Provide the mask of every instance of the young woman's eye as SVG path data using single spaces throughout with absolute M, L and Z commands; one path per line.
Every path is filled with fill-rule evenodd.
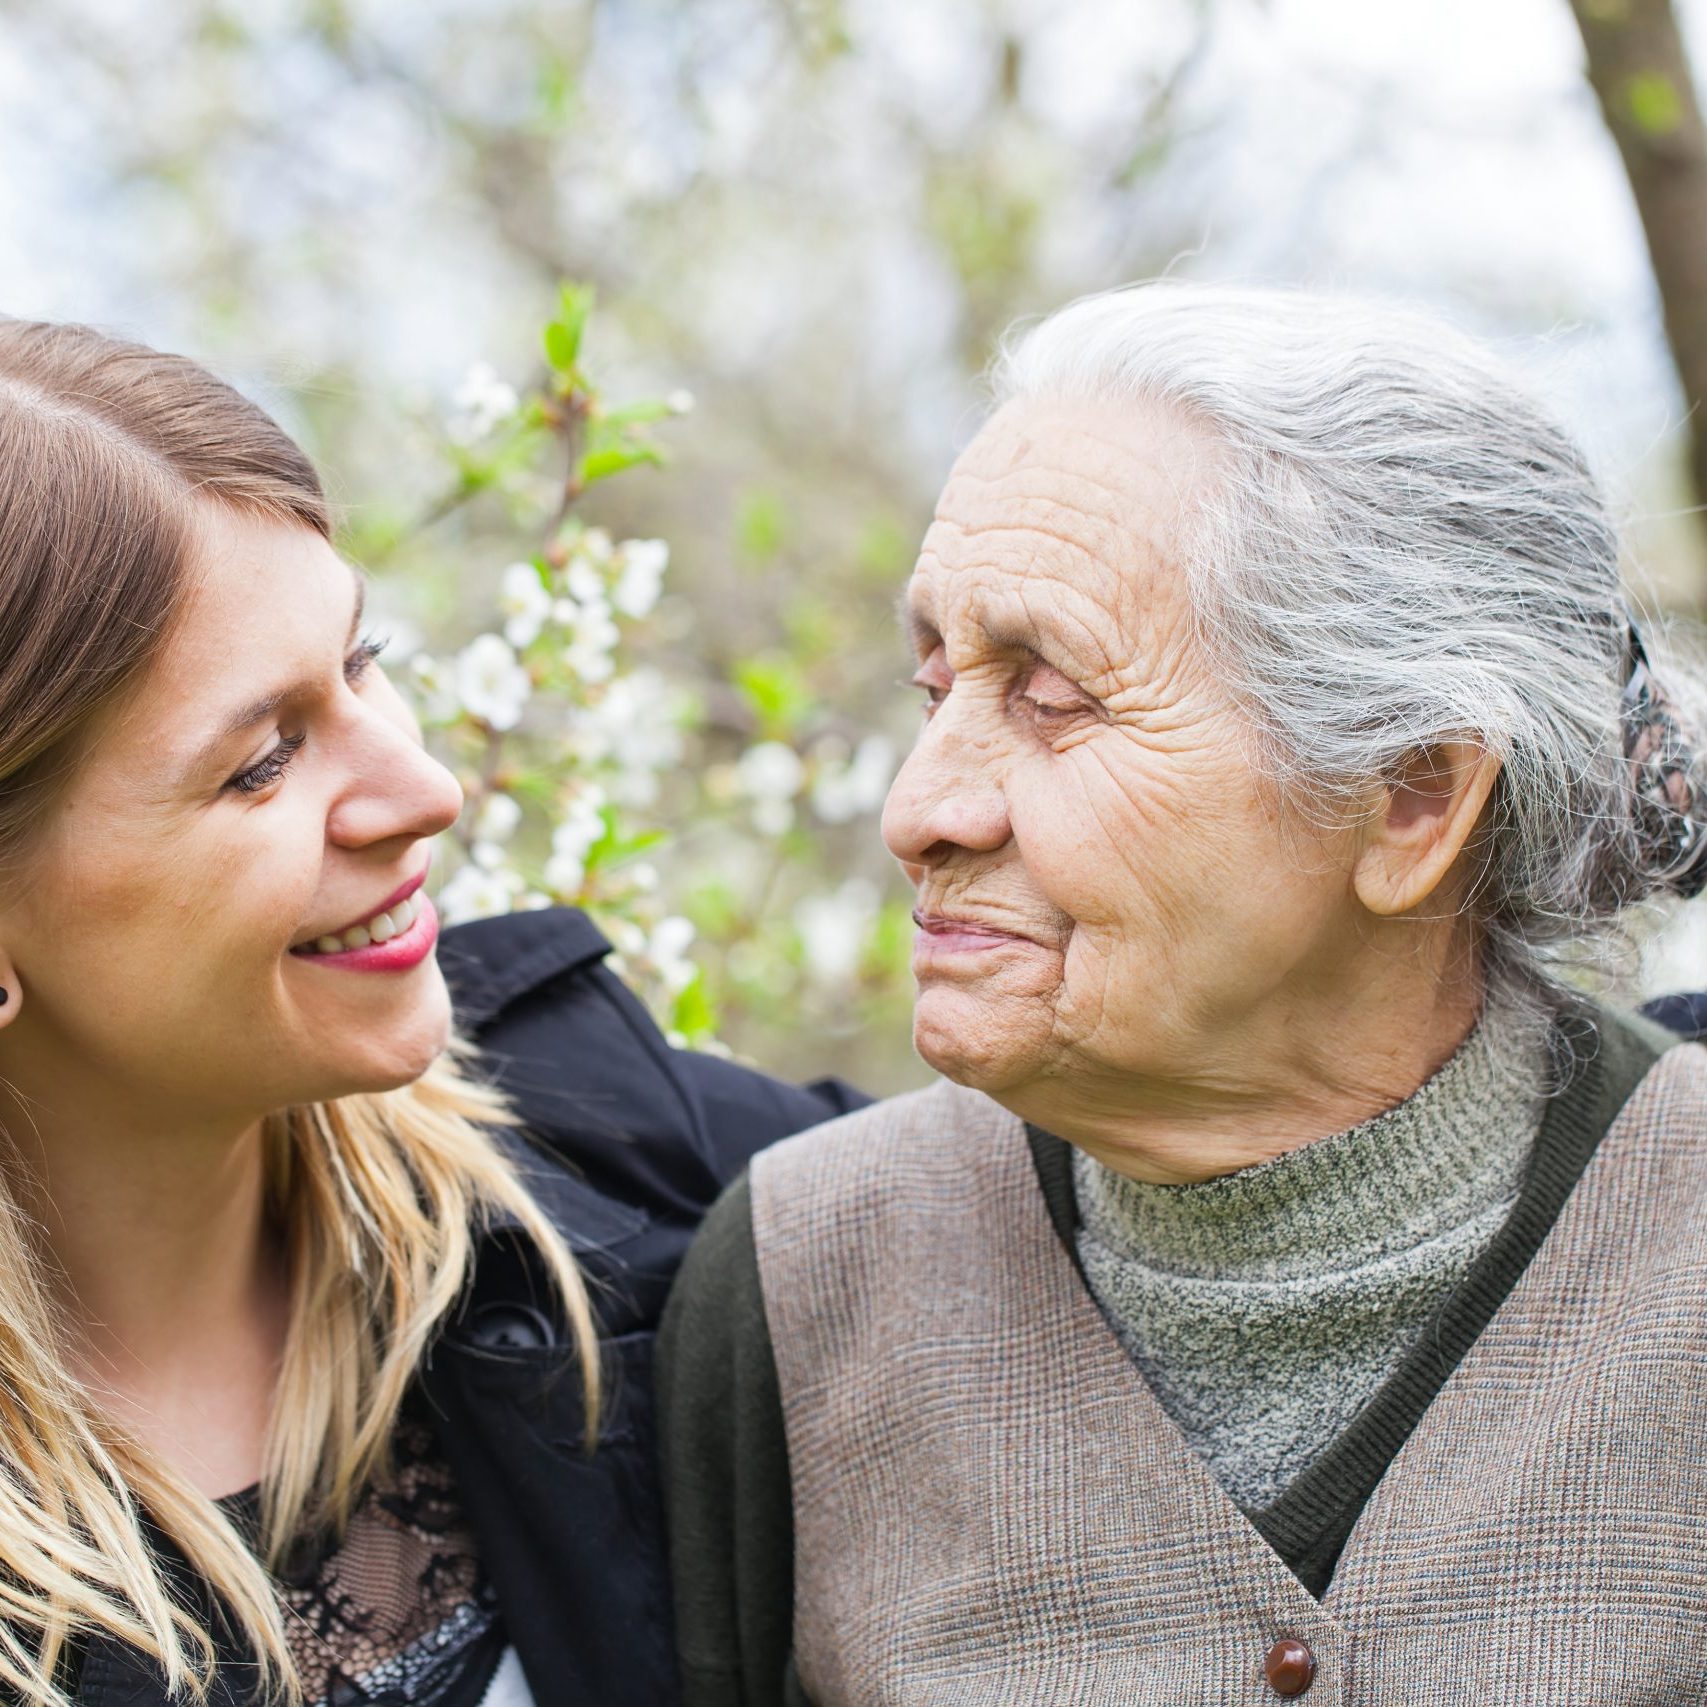
M 389 641 L 388 637 L 371 635 L 364 636 L 346 661 L 345 670 L 346 679 L 353 683 L 360 680 L 385 649 Z
M 241 793 L 259 792 L 278 780 L 305 742 L 306 734 L 281 737 L 277 745 L 256 764 L 229 779 L 227 786 Z

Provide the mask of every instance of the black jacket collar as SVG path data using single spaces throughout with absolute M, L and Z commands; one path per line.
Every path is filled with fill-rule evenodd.
M 439 939 L 438 960 L 450 989 L 457 1023 L 465 1033 L 475 1034 L 496 1018 L 509 1003 L 560 974 L 603 958 L 612 946 L 585 914 L 571 908 L 551 907 L 480 920 L 453 929 Z

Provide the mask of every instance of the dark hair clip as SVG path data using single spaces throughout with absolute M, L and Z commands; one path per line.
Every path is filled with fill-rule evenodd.
M 1667 888 L 1680 896 L 1694 897 L 1707 885 L 1707 824 L 1699 815 L 1701 803 L 1694 775 L 1695 755 L 1679 727 L 1670 700 L 1655 677 L 1635 622 L 1626 623 L 1625 679 L 1620 704 L 1623 751 L 1632 766 L 1637 826 L 1644 844 L 1652 850 L 1654 867 L 1663 875 Z

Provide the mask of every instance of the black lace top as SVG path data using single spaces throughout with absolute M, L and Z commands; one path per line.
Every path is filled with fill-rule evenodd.
M 393 1443 L 394 1475 L 384 1488 L 370 1488 L 358 1504 L 343 1539 L 334 1546 L 303 1546 L 280 1573 L 286 1635 L 311 1707 L 474 1707 L 486 1694 L 503 1654 L 506 1640 L 493 1592 L 447 1465 L 426 1417 L 411 1405 L 399 1419 Z M 253 1527 L 258 1493 L 251 1489 L 224 1502 Z

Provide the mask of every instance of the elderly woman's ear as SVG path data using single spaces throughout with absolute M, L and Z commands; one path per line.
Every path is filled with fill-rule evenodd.
M 1377 794 L 1365 825 L 1364 839 L 1352 869 L 1355 895 L 1370 912 L 1383 917 L 1406 913 L 1429 899 L 1450 873 L 1482 816 L 1500 769 L 1500 757 L 1477 742 L 1450 741 L 1413 749 Z

